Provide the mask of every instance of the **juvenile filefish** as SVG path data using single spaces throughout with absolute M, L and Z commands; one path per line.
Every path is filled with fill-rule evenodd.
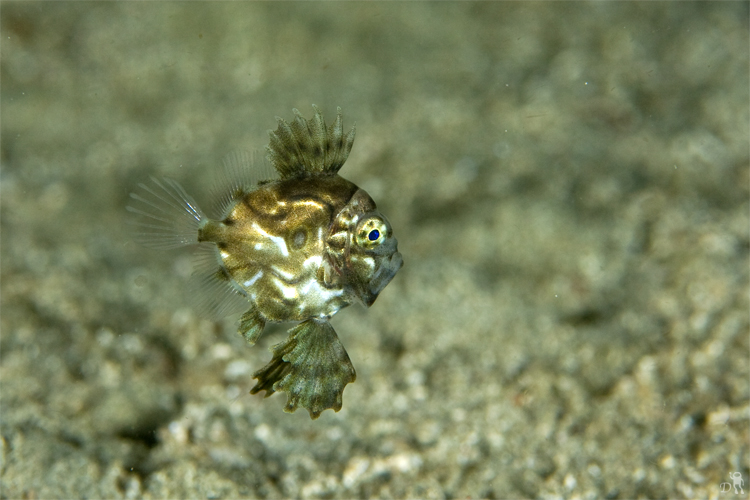
M 279 177 L 257 180 L 258 163 L 248 153 L 232 153 L 225 159 L 224 182 L 216 192 L 215 217 L 207 217 L 188 193 L 175 180 L 151 178 L 151 184 L 140 184 L 127 208 L 134 216 L 136 239 L 146 246 L 161 250 L 192 245 L 198 248 L 193 282 L 203 298 L 203 310 L 216 317 L 245 310 L 239 321 L 239 332 L 251 346 L 257 342 L 267 322 L 301 322 L 290 330 L 287 340 L 272 346 L 272 361 L 252 375 L 257 381 L 250 394 L 264 390 L 266 398 L 278 390 L 288 393 L 285 411 L 290 413 L 303 406 L 314 420 L 326 409 L 341 410 L 344 387 L 357 377 L 348 355 L 328 320 L 341 309 L 357 301 L 369 308 L 404 263 L 389 221 L 376 208 L 376 204 L 365 191 L 338 175 L 352 148 L 355 130 L 344 133 L 340 107 L 335 122 L 328 128 L 318 108 L 314 106 L 315 115 L 309 122 L 294 108 L 295 118 L 289 123 L 277 116 L 278 126 L 270 135 L 266 158 Z

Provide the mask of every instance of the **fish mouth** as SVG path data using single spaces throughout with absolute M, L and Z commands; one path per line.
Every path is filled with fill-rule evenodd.
M 399 252 L 395 252 L 389 259 L 384 259 L 380 266 L 376 270 L 368 284 L 367 289 L 362 291 L 360 299 L 368 307 L 372 305 L 382 290 L 388 284 L 403 265 L 403 257 Z

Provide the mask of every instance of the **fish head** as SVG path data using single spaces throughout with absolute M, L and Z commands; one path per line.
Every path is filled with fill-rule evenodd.
M 384 287 L 388 284 L 403 265 L 403 259 L 397 248 L 398 241 L 393 235 L 392 227 L 386 217 L 378 211 L 372 211 L 363 215 L 357 225 L 349 258 L 349 271 L 352 275 L 351 279 L 359 300 L 368 307 L 373 304 L 375 300 Z
M 397 248 L 398 241 L 393 235 L 392 226 L 386 217 L 378 211 L 374 202 L 364 190 L 359 189 L 339 215 L 338 221 L 333 225 L 339 229 L 336 236 L 345 240 L 342 250 L 334 260 L 337 264 L 337 271 L 357 300 L 368 307 L 372 305 L 384 287 L 388 284 L 403 265 L 403 259 Z

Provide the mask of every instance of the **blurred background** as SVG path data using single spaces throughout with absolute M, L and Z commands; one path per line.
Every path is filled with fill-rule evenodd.
M 467 3 L 205 3 L 3 2 L 0 20 L 1 148 L 0 497 L 5 498 L 292 498 L 552 498 L 719 497 L 735 471 L 750 482 L 748 298 L 748 164 L 748 6 L 747 2 Z M 252 349 L 238 335 L 232 318 L 217 323 L 198 317 L 190 307 L 190 253 L 146 251 L 129 240 L 124 222 L 129 191 L 152 175 L 174 177 L 204 206 L 224 154 L 235 149 L 262 150 L 278 115 L 290 120 L 294 106 L 309 118 L 318 104 L 330 124 L 341 106 L 346 127 L 357 124 L 355 146 L 341 174 L 369 192 L 393 225 L 406 264 L 371 309 L 348 307 L 332 321 L 359 375 L 344 392 L 344 408 L 312 422 L 305 410 L 284 415 L 285 394 L 250 397 L 251 375 L 271 358 L 267 348 L 284 339 L 284 326 L 269 330 Z

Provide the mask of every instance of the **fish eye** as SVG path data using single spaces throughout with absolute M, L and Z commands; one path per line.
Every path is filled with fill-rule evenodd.
M 363 220 L 358 224 L 358 228 L 356 234 L 357 243 L 365 248 L 373 248 L 383 243 L 390 232 L 386 221 L 382 218 L 378 216 L 372 216 Z

